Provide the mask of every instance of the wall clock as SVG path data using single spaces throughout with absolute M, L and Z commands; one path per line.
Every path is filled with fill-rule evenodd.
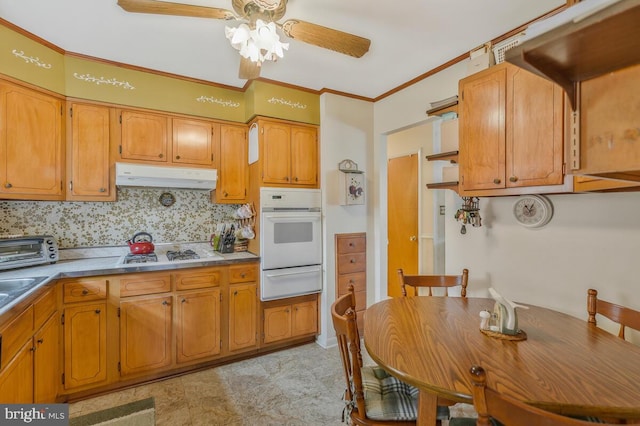
M 539 195 L 523 195 L 516 200 L 513 206 L 513 214 L 518 223 L 529 228 L 538 228 L 547 224 L 551 219 L 553 215 L 553 207 L 551 201 L 546 197 Z

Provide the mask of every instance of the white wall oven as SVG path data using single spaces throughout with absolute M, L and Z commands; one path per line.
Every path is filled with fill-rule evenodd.
M 261 300 L 270 300 L 321 292 L 322 288 L 322 235 L 321 194 L 319 189 L 275 188 L 261 188 L 260 199 L 260 222 L 261 290 Z

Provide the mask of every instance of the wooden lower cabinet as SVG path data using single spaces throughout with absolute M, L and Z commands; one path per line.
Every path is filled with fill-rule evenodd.
M 59 361 L 60 345 L 60 324 L 58 315 L 52 315 L 50 318 L 34 336 L 33 340 L 34 356 L 34 394 L 33 398 L 35 403 L 50 403 L 55 401 L 58 394 L 58 390 L 60 381 Z
M 229 336 L 228 347 L 231 352 L 257 347 L 257 284 L 252 283 L 246 284 L 237 284 L 229 286 L 229 326 L 228 330 Z
M 64 307 L 64 389 L 69 390 L 89 385 L 101 384 L 107 380 L 107 363 L 106 359 L 107 329 L 106 302 L 97 302 Z
M 47 291 L 0 331 L 4 343 L 3 354 L 7 357 L 2 359 L 2 368 L 0 372 L 0 402 L 5 403 L 48 403 L 55 402 L 58 394 L 60 379 L 59 365 L 60 359 L 60 323 L 56 308 L 57 294 L 54 287 Z
M 179 293 L 176 297 L 176 362 L 182 363 L 215 356 L 221 354 L 221 293 L 219 288 L 211 290 Z
M 159 370 L 170 366 L 173 362 L 172 349 L 172 305 L 173 297 L 167 293 L 162 295 L 148 296 L 123 300 L 120 304 L 120 371 L 122 376 L 137 374 Z
M 269 344 L 294 339 L 305 336 L 317 334 L 318 328 L 318 314 L 317 295 L 311 295 L 266 302 L 263 303 L 263 344 Z

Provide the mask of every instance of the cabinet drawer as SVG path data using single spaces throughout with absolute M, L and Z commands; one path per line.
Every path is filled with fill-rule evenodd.
M 366 253 L 353 253 L 351 254 L 338 255 L 338 269 L 341 274 L 345 274 L 349 273 L 365 271 L 366 267 Z
M 259 272 L 258 268 L 258 264 L 248 264 L 250 265 L 245 265 L 229 266 L 229 282 L 231 283 L 252 282 L 257 281 L 258 274 Z
M 32 335 L 33 333 L 33 321 L 34 315 L 33 304 L 20 314 L 3 329 L 0 333 L 2 337 L 2 344 L 0 356 L 0 368 L 4 368 L 17 352 Z
M 346 238 L 339 238 L 337 241 L 337 249 L 338 253 L 343 254 L 349 253 L 364 252 L 366 248 L 366 239 L 362 237 L 348 237 Z
M 359 273 L 346 274 L 338 276 L 338 296 L 345 294 L 348 290 L 349 285 L 353 285 L 355 293 L 356 292 L 366 291 L 366 274 L 363 272 L 357 272 Z
M 220 286 L 223 281 L 224 268 L 213 268 L 198 271 L 196 272 L 187 272 L 174 274 L 174 278 L 177 290 L 183 290 L 214 287 Z
M 71 282 L 65 282 L 63 285 L 63 299 L 64 303 L 70 303 L 106 299 L 107 291 L 107 279 L 88 279 L 86 280 L 75 280 Z
M 34 329 L 38 330 L 57 308 L 57 293 L 57 286 L 50 289 L 44 294 L 38 298 L 34 304 Z
M 120 278 L 120 296 L 123 297 L 166 292 L 171 291 L 170 274 L 164 274 L 160 275 L 136 275 Z

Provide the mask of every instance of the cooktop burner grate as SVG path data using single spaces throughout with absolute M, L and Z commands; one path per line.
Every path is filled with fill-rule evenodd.
M 158 260 L 156 253 L 142 254 L 130 254 L 125 255 L 123 262 L 124 264 L 139 263 L 157 262 Z
M 200 257 L 197 253 L 190 249 L 182 251 L 167 251 L 166 255 L 169 261 L 199 259 Z

